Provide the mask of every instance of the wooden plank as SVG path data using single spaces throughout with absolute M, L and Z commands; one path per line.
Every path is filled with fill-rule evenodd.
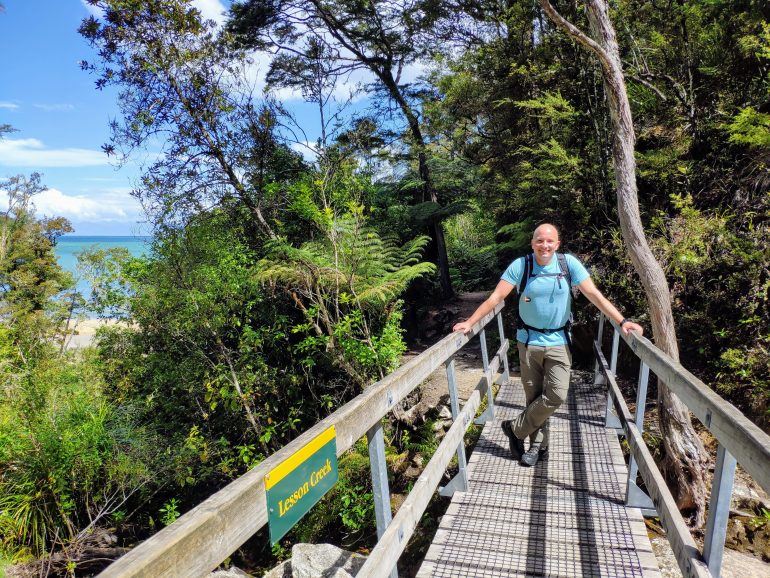
M 138 546 L 116 561 L 99 575 L 105 578 L 145 577 L 150 578 L 181 576 L 190 577 L 205 576 L 248 539 L 267 522 L 267 517 L 264 478 L 269 471 L 332 425 L 336 427 L 338 456 L 345 452 L 388 412 L 434 371 L 466 344 L 504 308 L 503 301 L 496 308 L 475 324 L 469 334 L 452 333 L 397 370 L 369 387 L 358 396 L 291 442 L 286 446 L 182 516 L 178 520 Z
M 686 404 L 688 408 L 710 431 L 731 454 L 736 457 L 738 462 L 766 492 L 770 493 L 770 437 L 731 404 L 722 398 L 704 383 L 688 371 L 679 363 L 656 347 L 647 339 L 632 332 L 627 335 L 620 331 L 621 336 L 637 356 Z M 618 329 L 617 324 L 613 321 L 613 326 Z

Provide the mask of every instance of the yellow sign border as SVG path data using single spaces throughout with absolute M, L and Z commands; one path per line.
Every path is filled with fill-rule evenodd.
M 317 436 L 296 452 L 270 471 L 265 477 L 265 486 L 267 490 L 271 489 L 318 450 L 331 440 L 336 437 L 336 430 L 334 424 Z

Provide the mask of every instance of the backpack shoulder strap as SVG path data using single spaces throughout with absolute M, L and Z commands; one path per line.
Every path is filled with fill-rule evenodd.
M 572 285 L 572 279 L 566 256 L 565 254 L 561 253 L 556 254 L 560 269 L 563 275 L 567 280 L 569 289 Z
M 524 292 L 530 276 L 531 276 L 533 269 L 533 255 L 530 253 L 524 256 L 524 268 L 523 272 L 522 277 L 518 291 L 520 294 Z

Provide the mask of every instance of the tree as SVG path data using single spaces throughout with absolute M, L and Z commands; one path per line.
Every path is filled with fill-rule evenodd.
M 349 201 L 344 210 L 329 204 L 319 206 L 317 199 L 327 197 L 314 183 L 298 183 L 304 193 L 295 205 L 302 215 L 313 222 L 318 231 L 316 238 L 297 247 L 284 241 L 272 242 L 268 255 L 261 261 L 258 278 L 286 292 L 305 316 L 305 323 L 297 326 L 296 332 L 309 333 L 300 348 L 311 356 L 326 353 L 362 390 L 375 378 L 381 378 L 398 366 L 403 349 L 400 326 L 401 316 L 399 297 L 413 280 L 435 271 L 434 265 L 419 261 L 428 237 L 418 237 L 400 247 L 391 239 L 383 238 L 367 222 L 364 205 Z
M 0 317 L 13 332 L 12 340 L 22 358 L 42 347 L 48 339 L 65 339 L 60 322 L 62 318 L 61 305 L 54 298 L 73 285 L 72 277 L 58 265 L 54 252 L 54 247 L 59 236 L 73 230 L 70 223 L 64 218 L 39 219 L 35 216 L 33 202 L 34 195 L 44 190 L 39 173 L 34 173 L 29 177 L 18 175 L 0 182 L 0 191 L 4 191 L 7 199 L 6 208 L 0 212 Z
M 555 24 L 598 58 L 602 71 L 613 131 L 613 164 L 617 191 L 618 213 L 626 248 L 643 285 L 651 314 L 653 333 L 656 345 L 677 361 L 679 354 L 668 284 L 663 270 L 651 251 L 644 232 L 639 211 L 634 152 L 635 134 L 616 34 L 609 13 L 609 6 L 605 0 L 587 0 L 585 5 L 590 31 L 590 36 L 562 17 L 548 0 L 538 0 L 544 11 Z M 706 498 L 705 477 L 705 453 L 702 443 L 693 428 L 687 408 L 664 384 L 659 382 L 660 426 L 667 459 L 662 466 L 674 488 L 679 508 L 694 510 L 693 523 L 697 528 L 704 523 Z
M 428 161 L 428 142 L 421 126 L 418 100 L 419 92 L 412 83 L 403 83 L 401 77 L 405 68 L 418 62 L 428 54 L 427 32 L 440 11 L 440 4 L 432 1 L 406 2 L 399 0 L 377 0 L 369 3 L 356 0 L 339 0 L 332 2 L 317 0 L 274 3 L 264 0 L 248 0 L 232 5 L 230 28 L 241 46 L 265 48 L 269 47 L 295 56 L 276 60 L 273 67 L 299 64 L 298 55 L 307 55 L 322 45 L 329 59 L 334 62 L 334 73 L 341 76 L 363 69 L 373 74 L 376 80 L 374 84 L 375 93 L 385 96 L 394 103 L 406 122 L 412 150 L 417 160 L 421 201 L 440 202 Z M 431 224 L 443 296 L 449 297 L 453 294 L 443 228 L 437 217 Z
M 255 104 L 244 77 L 244 64 L 215 38 L 212 22 L 202 22 L 200 12 L 186 0 L 152 0 L 128 3 L 115 0 L 88 0 L 104 11 L 104 17 L 98 20 L 92 16 L 84 20 L 79 31 L 99 52 L 100 63 L 82 62 L 83 69 L 98 73 L 97 89 L 112 84 L 121 87 L 119 100 L 123 121 L 113 121 L 111 142 L 104 146 L 106 152 L 127 154 L 150 142 L 160 142 L 164 152 L 146 170 L 136 194 L 159 225 L 177 226 L 195 215 L 219 206 L 234 218 L 236 213 L 245 208 L 253 220 L 252 239 L 276 237 L 272 212 L 279 203 L 268 189 L 272 182 L 289 178 L 303 169 L 300 157 L 279 144 L 274 137 L 277 116 L 269 106 Z

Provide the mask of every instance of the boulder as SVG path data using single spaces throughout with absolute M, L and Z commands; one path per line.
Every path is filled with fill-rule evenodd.
M 291 560 L 286 560 L 265 574 L 264 574 L 263 578 L 292 578 L 292 571 Z
M 442 406 L 440 411 L 439 414 L 439 418 L 443 420 L 452 420 L 452 414 L 450 408 L 447 406 Z
M 344 550 L 330 544 L 295 544 L 292 549 L 291 565 L 293 578 L 347 578 L 356 575 L 366 560 L 364 556 Z

